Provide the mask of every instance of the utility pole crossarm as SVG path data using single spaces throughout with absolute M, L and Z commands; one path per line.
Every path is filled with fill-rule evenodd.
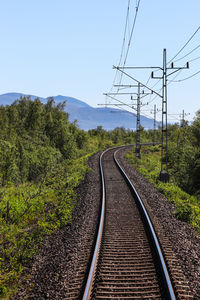
M 127 76 L 138 83 L 142 86 L 146 88 L 152 92 L 153 93 L 157 95 L 162 98 L 162 95 L 161 95 L 144 84 L 130 75 L 119 68 L 120 67 L 113 66 L 113 69 L 116 69 L 123 73 L 123 74 Z
M 181 70 L 182 69 L 186 69 L 184 68 L 179 68 L 177 69 L 176 67 L 176 70 L 168 74 L 167 73 L 167 77 Z M 170 69 L 172 70 L 171 67 Z
M 137 87 L 137 85 L 123 85 L 119 84 L 121 85 L 114 85 L 114 87 L 129 87 L 129 88 L 133 87 Z
M 115 103 L 106 103 L 102 104 L 96 104 L 99 106 L 129 106 L 129 104 L 123 103 L 125 104 Z M 137 104 L 132 104 L 135 105 Z
M 160 67 L 156 67 L 146 66 L 148 67 L 144 66 L 140 67 L 141 66 L 135 67 L 122 67 L 118 66 L 118 67 L 120 70 L 125 69 L 161 69 L 162 71 L 162 68 Z
M 109 93 L 105 94 L 108 96 L 113 95 L 137 95 L 137 93 L 131 92 L 124 93 L 122 92 L 118 92 L 120 93 L 117 92 L 115 93 Z
M 132 109 L 136 110 L 133 106 L 126 104 L 118 99 L 114 97 L 113 98 L 110 94 L 109 96 L 109 93 L 104 93 L 104 95 L 109 97 L 114 100 L 120 103 L 121 104 L 125 105 Z

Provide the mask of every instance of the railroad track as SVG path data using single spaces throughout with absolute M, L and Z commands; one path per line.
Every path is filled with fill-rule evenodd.
M 143 204 L 132 184 L 120 166 L 116 158 L 117 148 L 105 151 L 100 158 L 100 166 L 102 181 L 102 199 L 101 216 L 95 249 L 83 297 L 84 300 L 89 299 L 176 299 L 175 295 L 163 255 L 152 224 Z

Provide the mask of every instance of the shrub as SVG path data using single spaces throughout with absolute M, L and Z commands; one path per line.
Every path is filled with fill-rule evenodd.
M 143 151 L 141 160 L 137 159 L 134 154 L 134 150 L 126 154 L 126 158 L 135 166 L 137 170 L 151 182 L 158 190 L 160 192 L 171 202 L 176 206 L 176 210 L 173 214 L 179 219 L 183 221 L 188 222 L 200 232 L 200 211 L 199 200 L 193 196 L 192 196 L 185 192 L 173 182 L 174 180 L 169 183 L 165 183 L 158 181 L 158 178 L 160 170 L 160 162 L 158 157 L 159 151 L 152 151 L 152 147 L 148 147 Z M 156 148 L 159 149 L 159 147 Z

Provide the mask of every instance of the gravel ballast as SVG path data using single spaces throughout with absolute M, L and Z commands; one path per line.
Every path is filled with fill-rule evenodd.
M 170 242 L 172 248 L 182 270 L 185 276 L 189 286 L 191 290 L 194 295 L 194 299 L 200 299 L 200 237 L 190 225 L 185 222 L 176 219 L 172 214 L 175 210 L 175 206 L 171 203 L 158 192 L 151 183 L 140 174 L 136 170 L 124 157 L 125 153 L 127 152 L 127 148 L 119 151 L 117 156 L 120 163 L 133 183 L 138 193 L 143 201 L 147 204 L 148 210 L 150 210 L 152 218 L 154 218 L 158 225 L 161 229 L 161 234 L 165 236 Z
M 11 299 L 69 299 L 74 297 L 67 296 L 70 292 L 74 278 L 79 277 L 82 284 L 85 278 L 84 273 L 87 268 L 86 262 L 89 258 L 95 236 L 101 197 L 101 190 L 99 170 L 99 154 L 95 154 L 89 160 L 89 165 L 92 171 L 87 173 L 84 180 L 77 189 L 78 199 L 78 204 L 73 213 L 73 221 L 72 225 L 66 226 L 50 236 L 46 236 L 40 246 L 40 254 L 35 257 L 33 263 L 27 270 L 28 280 L 22 282 L 21 287 L 16 295 Z M 127 148 L 119 151 L 117 157 L 120 163 L 134 184 L 140 196 L 148 208 L 153 219 L 158 225 L 160 229 L 160 234 L 168 239 L 195 299 L 200 299 L 200 238 L 190 226 L 186 223 L 176 219 L 172 214 L 175 209 L 173 205 L 166 199 L 141 175 L 134 168 L 124 157 Z M 80 295 L 77 294 L 76 299 L 80 299 Z M 81 284 L 78 288 L 80 293 Z
M 101 196 L 101 190 L 99 170 L 99 155 L 98 153 L 89 158 L 89 167 L 92 169 L 86 175 L 84 180 L 79 186 L 76 191 L 78 196 L 78 203 L 73 212 L 73 221 L 71 225 L 66 226 L 50 236 L 46 236 L 40 246 L 40 254 L 35 257 L 32 265 L 25 271 L 28 275 L 28 280 L 22 282 L 19 291 L 12 299 L 80 299 L 82 284 L 84 282 L 88 259 L 89 260 L 95 234 Z

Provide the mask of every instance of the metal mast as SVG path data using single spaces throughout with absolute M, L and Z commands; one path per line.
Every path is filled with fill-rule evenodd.
M 140 85 L 141 87 L 140 83 L 138 83 L 138 87 L 137 100 L 137 114 L 136 131 L 136 156 L 137 158 L 141 158 L 140 151 L 141 146 L 140 143 L 140 103 L 141 105 L 140 100 Z
M 168 145 L 167 140 L 167 70 L 166 53 L 166 49 L 164 49 L 163 52 L 163 73 L 162 80 L 163 78 L 162 93 L 162 137 L 161 156 L 161 169 L 159 178 L 161 181 L 168 182 L 169 180 L 168 168 L 167 163 L 168 159 L 167 154 L 167 149 Z
M 163 66 L 161 67 L 153 67 L 155 66 L 149 67 L 127 67 L 113 66 L 113 68 L 118 70 L 125 75 L 142 86 L 144 88 L 158 96 L 162 99 L 162 135 L 161 158 L 161 170 L 159 176 L 159 180 L 163 181 L 164 182 L 168 182 L 169 180 L 169 176 L 167 162 L 168 162 L 167 149 L 168 140 L 167 131 L 167 77 L 177 72 L 182 69 L 187 69 L 189 68 L 189 64 L 187 61 L 186 66 L 182 67 L 174 67 L 174 63 L 172 62 L 170 67 L 167 67 L 166 53 L 166 49 L 163 49 Z M 134 77 L 130 75 L 126 72 L 124 70 L 126 69 L 157 69 L 161 71 L 162 72 L 162 76 L 156 77 L 158 76 L 154 77 L 154 72 L 151 73 L 151 77 L 155 79 L 159 79 L 162 80 L 162 92 L 161 94 L 141 82 Z M 136 150 L 138 154 L 139 152 L 139 135 L 137 135 L 138 142 L 137 145 Z M 137 127 L 140 121 L 137 117 Z M 168 74 L 167 73 L 168 70 L 172 70 L 172 72 Z M 141 108 L 138 106 L 137 110 Z M 138 126 L 137 128 L 137 129 L 139 133 Z M 137 115 L 139 116 L 139 111 Z M 140 86 L 138 86 L 139 90 Z M 138 95 L 140 94 L 138 91 Z M 140 100 L 139 98 L 138 101 Z
M 154 127 L 153 136 L 153 145 L 155 145 L 156 137 L 156 103 L 154 106 L 154 120 L 153 129 Z

